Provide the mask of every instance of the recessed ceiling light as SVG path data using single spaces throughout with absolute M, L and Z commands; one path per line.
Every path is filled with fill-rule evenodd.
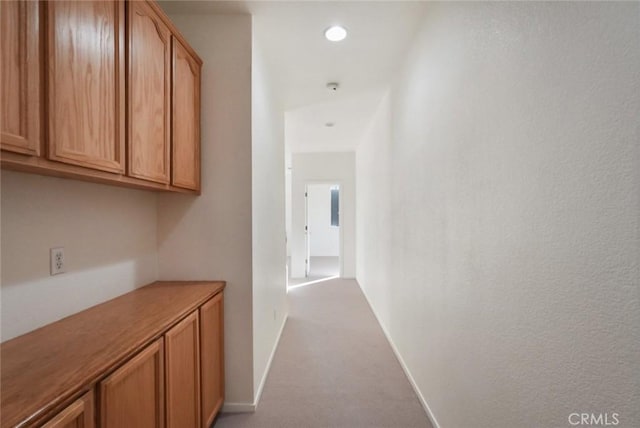
M 345 39 L 347 35 L 347 32 L 345 28 L 340 26 L 332 26 L 325 31 L 325 37 L 330 41 L 336 42 Z

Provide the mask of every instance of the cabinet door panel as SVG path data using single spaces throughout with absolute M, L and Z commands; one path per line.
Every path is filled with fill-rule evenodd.
M 84 396 L 77 400 L 62 411 L 51 420 L 42 427 L 44 428 L 92 428 L 95 426 L 94 417 L 94 404 L 93 391 L 88 391 Z
M 165 337 L 166 343 L 166 376 L 167 398 L 167 428 L 199 427 L 200 423 L 200 378 L 199 332 L 198 311 L 190 315 L 166 333 Z
M 199 190 L 200 182 L 200 66 L 178 40 L 174 36 L 173 41 L 173 92 L 172 113 L 172 182 L 174 186 L 190 189 Z
M 120 428 L 125 427 L 148 428 L 164 428 L 164 411 L 163 340 L 159 339 L 129 361 L 100 383 L 100 427 L 105 428 Z
M 40 61 L 40 33 L 39 2 L 20 0 L 18 1 L 0 1 L 0 62 L 1 66 L 0 95 L 1 126 L 0 139 L 2 149 L 25 154 L 40 155 L 40 90 L 41 86 Z
M 124 1 L 97 0 L 92 1 L 61 1 L 47 2 L 48 48 L 49 68 L 48 72 L 49 104 L 48 120 L 49 134 L 49 159 L 107 171 L 122 173 L 124 164 L 124 22 Z
M 128 55 L 129 73 L 129 107 L 128 172 L 129 176 L 165 183 L 169 183 L 170 128 L 171 36 L 170 31 L 146 1 L 136 1 L 128 3 L 129 47 Z
M 224 399 L 224 320 L 223 293 L 221 292 L 201 307 L 200 312 L 201 338 L 201 368 L 202 400 L 202 419 L 204 428 L 210 427 L 216 414 L 221 407 Z

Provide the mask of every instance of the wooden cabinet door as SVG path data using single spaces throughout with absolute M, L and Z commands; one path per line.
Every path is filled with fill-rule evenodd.
M 195 311 L 165 334 L 166 376 L 166 396 L 167 428 L 199 427 L 200 423 L 200 378 L 199 331 L 198 312 Z
M 94 414 L 94 404 L 93 391 L 90 391 L 62 411 L 42 427 L 45 428 L 91 428 L 95 427 Z
M 199 190 L 200 186 L 200 65 L 178 39 L 172 37 L 173 62 L 172 117 L 172 184 L 177 187 Z
M 53 160 L 101 170 L 120 173 L 124 172 L 125 101 L 124 20 L 124 2 L 119 0 L 65 1 L 60 0 L 47 2 L 48 50 L 48 157 Z
M 125 427 L 148 428 L 164 428 L 164 389 L 163 360 L 164 356 L 163 339 L 161 338 L 147 347 L 100 383 L 99 389 L 100 399 L 100 428 L 120 428 Z
M 200 308 L 201 350 L 202 418 L 202 428 L 210 427 L 224 400 L 224 324 L 223 293 L 221 292 Z
M 0 77 L 0 111 L 2 112 L 0 122 L 0 140 L 2 149 L 25 154 L 40 155 L 40 97 L 41 82 L 40 61 L 40 19 L 39 2 L 20 0 L 18 1 L 0 1 Z
M 170 155 L 171 32 L 147 1 L 134 1 L 128 3 L 128 172 L 128 176 L 164 183 L 169 183 Z

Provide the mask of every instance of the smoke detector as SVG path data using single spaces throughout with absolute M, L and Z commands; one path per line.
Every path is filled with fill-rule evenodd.
M 335 92 L 337 91 L 339 87 L 339 83 L 335 82 L 328 82 L 326 86 L 331 92 Z

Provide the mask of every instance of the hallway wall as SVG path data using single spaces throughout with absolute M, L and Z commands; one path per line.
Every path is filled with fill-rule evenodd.
M 204 61 L 201 77 L 201 195 L 162 194 L 158 196 L 158 223 L 159 277 L 166 280 L 173 279 L 195 280 L 218 279 L 226 280 L 225 298 L 225 403 L 253 403 L 252 258 L 252 144 L 251 125 L 252 101 L 251 97 L 252 23 L 250 15 L 185 15 L 175 14 L 170 17 Z
M 1 339 L 5 341 L 157 280 L 158 266 L 156 232 L 156 193 L 52 177 L 48 177 L 3 170 L 1 174 L 1 289 Z M 49 248 L 62 246 L 65 252 L 65 273 L 51 276 Z
M 254 374 L 253 385 L 254 403 L 258 400 L 267 375 L 268 365 L 287 316 L 286 285 L 285 175 L 284 134 L 284 112 L 278 89 L 273 83 L 273 77 L 265 60 L 260 42 L 260 34 L 253 33 L 252 46 L 252 211 L 253 323 L 253 362 Z
M 640 4 L 633 3 L 431 3 L 410 52 L 356 153 L 357 203 L 357 279 L 421 393 L 441 427 L 567 426 L 571 412 L 618 413 L 621 427 L 640 426 L 640 315 L 639 288 L 640 128 Z

